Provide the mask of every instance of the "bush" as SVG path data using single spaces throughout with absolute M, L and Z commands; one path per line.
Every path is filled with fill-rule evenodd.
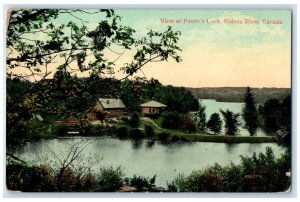
M 129 121 L 129 125 L 134 128 L 138 128 L 140 124 L 140 117 L 138 112 L 134 112 L 131 116 Z
M 103 126 L 99 125 L 89 125 L 85 126 L 82 130 L 82 134 L 86 136 L 99 136 L 103 135 L 102 128 L 103 130 Z
M 151 179 L 140 176 L 137 176 L 135 175 L 131 178 L 127 178 L 124 180 L 126 184 L 126 185 L 135 187 L 139 191 L 154 191 L 156 190 L 155 183 L 156 175 L 154 175 Z
M 179 129 L 182 125 L 184 122 L 183 118 L 181 114 L 176 112 L 166 112 L 162 114 L 162 126 L 163 128 L 172 129 Z
M 134 128 L 132 128 L 129 133 L 129 136 L 132 138 L 136 139 L 143 138 L 145 136 L 144 132 L 138 129 Z
M 153 127 L 149 125 L 145 125 L 145 133 L 147 137 L 151 137 L 154 136 L 155 132 L 154 133 L 154 128 Z
M 112 126 L 110 127 L 106 127 L 102 129 L 103 135 L 106 135 L 111 136 L 117 134 L 117 127 L 116 126 Z
M 97 187 L 96 191 L 105 192 L 111 192 L 118 191 L 123 185 L 123 174 L 120 167 L 115 168 L 111 167 L 107 167 L 109 168 L 102 168 L 100 169 L 100 173 L 97 179 Z
M 55 188 L 53 177 L 50 173 L 49 169 L 47 167 L 43 166 L 39 167 L 35 166 L 30 166 L 22 164 L 18 164 L 16 163 L 14 164 L 8 164 L 6 167 L 6 181 L 7 189 L 25 192 L 43 192 L 56 191 Z
M 169 136 L 170 136 L 170 133 L 166 132 L 159 132 L 157 135 L 158 139 L 163 142 L 167 141 Z
M 68 131 L 67 127 L 59 125 L 57 126 L 55 126 L 54 131 L 55 136 L 59 136 L 57 137 L 61 136 L 65 136 L 68 135 Z
M 185 131 L 189 133 L 194 132 L 198 131 L 197 130 L 196 124 L 193 119 L 189 116 L 187 116 L 184 118 L 184 122 L 181 128 Z
M 82 179 L 81 185 L 81 189 L 77 191 L 82 191 L 86 192 L 87 191 L 91 191 L 95 189 L 96 189 L 97 185 L 97 182 L 95 176 L 90 173 L 86 173 Z
M 171 139 L 172 142 L 176 142 L 180 140 L 180 137 L 179 136 L 175 134 L 175 135 L 172 136 Z
M 121 138 L 125 138 L 129 136 L 129 128 L 127 126 L 123 126 L 117 129 L 117 137 Z
M 284 173 L 290 169 L 287 162 L 290 162 L 290 158 L 288 157 L 288 153 L 275 161 L 273 151 L 269 148 L 267 148 L 265 154 L 261 152 L 258 156 L 254 153 L 252 157 L 241 157 L 242 161 L 241 165 L 234 165 L 233 162 L 230 166 L 222 167 L 217 164 L 204 170 L 193 171 L 189 176 L 180 175 L 174 179 L 175 185 L 171 184 L 169 189 L 174 190 L 174 186 L 180 191 L 187 192 L 281 192 L 287 189 L 290 184 L 290 179 Z

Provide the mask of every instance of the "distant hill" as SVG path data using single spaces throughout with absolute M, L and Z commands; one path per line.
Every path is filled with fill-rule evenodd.
M 194 96 L 199 99 L 214 99 L 218 101 L 231 102 L 243 102 L 244 100 L 244 96 L 246 91 L 246 87 L 205 87 L 201 88 L 186 88 L 191 91 Z M 287 96 L 291 94 L 291 89 L 289 88 L 251 88 L 255 98 L 256 103 L 262 103 L 269 99 L 273 98 L 281 100 L 285 98 Z

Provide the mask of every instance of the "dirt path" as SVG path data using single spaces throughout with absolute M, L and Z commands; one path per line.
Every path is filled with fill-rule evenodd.
M 159 130 L 163 129 L 157 125 L 151 118 L 145 117 L 141 117 L 142 120 L 146 123 L 156 128 L 157 129 L 161 129 Z

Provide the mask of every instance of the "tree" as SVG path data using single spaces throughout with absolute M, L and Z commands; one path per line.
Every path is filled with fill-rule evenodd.
M 16 9 L 11 12 L 7 33 L 7 47 L 10 51 L 7 56 L 7 75 L 27 78 L 31 77 L 35 81 L 48 77 L 50 73 L 48 68 L 50 63 L 57 63 L 55 71 L 68 71 L 73 73 L 77 71 L 85 72 L 90 70 L 92 75 L 104 74 L 104 71 L 113 72 L 114 61 L 107 60 L 103 52 L 108 51 L 115 53 L 118 56 L 124 55 L 111 47 L 118 47 L 127 50 L 134 48 L 135 53 L 132 61 L 120 68 L 127 74 L 126 78 L 136 72 L 149 62 L 166 60 L 170 57 L 179 62 L 181 59 L 176 52 L 181 49 L 176 46 L 180 32 L 173 32 L 170 26 L 165 32 L 161 33 L 151 30 L 147 34 L 147 36 L 140 39 L 133 38 L 133 34 L 135 30 L 127 26 L 117 24 L 121 21 L 121 17 L 115 14 L 113 10 L 102 9 L 97 11 L 82 10 L 76 9 L 72 10 L 64 9 Z M 91 15 L 100 19 L 96 27 L 92 28 L 87 25 L 87 21 L 85 16 Z M 16 67 L 23 67 L 29 70 L 30 74 L 25 75 L 15 74 L 11 70 Z M 72 18 L 71 20 L 65 23 L 59 23 L 58 19 L 67 17 Z M 58 62 L 58 58 L 63 59 Z M 77 67 L 73 65 L 76 62 Z M 37 35 L 40 37 L 32 37 Z
M 236 114 L 232 112 L 227 109 L 226 111 L 220 110 L 220 111 L 224 118 L 225 124 L 225 133 L 226 135 L 230 135 L 232 136 L 236 135 L 239 130 L 239 128 L 238 128 L 241 124 L 239 118 L 239 113 L 236 113 Z
M 206 129 L 206 115 L 205 111 L 206 107 L 201 104 L 201 102 L 199 102 L 199 109 L 197 113 L 196 111 L 195 117 L 197 125 L 197 126 L 199 130 L 204 132 Z
M 275 99 L 270 99 L 266 101 L 263 107 L 264 126 L 265 129 L 270 132 L 274 132 L 280 128 L 280 104 L 279 100 Z
M 242 110 L 242 116 L 245 122 L 245 128 L 247 129 L 251 136 L 255 135 L 258 127 L 258 112 L 256 108 L 254 98 L 252 93 L 250 87 L 247 87 L 247 88 L 244 100 L 245 103 Z
M 218 113 L 213 113 L 210 117 L 210 118 L 207 123 L 207 125 L 208 129 L 214 133 L 215 134 L 219 134 L 222 128 L 222 122 Z
M 136 112 L 132 113 L 132 114 L 129 121 L 129 125 L 134 128 L 138 128 L 140 124 L 140 117 L 138 112 Z
M 84 113 L 89 108 L 97 96 L 96 92 L 91 90 L 94 81 L 105 76 L 113 78 L 115 70 L 121 71 L 125 74 L 123 78 L 112 80 L 107 84 L 112 84 L 127 80 L 148 63 L 165 61 L 171 58 L 180 63 L 181 57 L 176 53 L 182 50 L 176 45 L 179 39 L 180 32 L 174 31 L 169 27 L 163 32 L 157 32 L 151 29 L 144 37 L 138 38 L 133 37 L 135 30 L 128 26 L 120 25 L 121 17 L 115 14 L 113 10 L 102 9 L 97 11 L 73 9 L 14 9 L 10 13 L 7 29 L 6 46 L 7 51 L 6 64 L 6 73 L 7 79 L 18 78 L 24 81 L 30 81 L 31 85 L 24 89 L 22 97 L 18 99 L 18 103 L 11 99 L 10 95 L 7 96 L 7 104 L 17 106 L 9 109 L 7 118 L 9 135 L 14 135 L 18 132 L 25 131 L 26 127 L 19 130 L 15 129 L 20 122 L 23 127 L 32 114 L 38 111 L 53 112 L 65 115 L 76 109 L 75 117 L 79 113 Z M 116 63 L 124 54 L 126 50 L 133 56 L 131 61 L 116 68 Z M 91 76 L 87 79 L 79 79 L 75 74 L 85 72 Z M 98 19 L 93 27 L 88 25 L 91 19 Z M 106 56 L 108 52 L 114 55 L 114 60 Z M 120 92 L 119 88 L 112 88 L 112 92 Z M 115 85 L 103 85 L 102 89 Z M 89 86 L 91 91 L 86 91 Z
M 184 121 L 182 126 L 181 127 L 183 130 L 189 132 L 187 133 L 196 132 L 197 130 L 197 128 L 195 123 L 191 116 L 187 115 L 184 117 Z
M 184 122 L 183 117 L 180 113 L 176 112 L 164 112 L 162 115 L 162 128 L 173 129 L 179 129 L 182 125 Z
M 166 110 L 170 111 L 174 111 L 182 113 L 187 113 L 191 111 L 197 111 L 198 109 L 199 104 L 198 99 L 195 98 L 190 91 L 185 88 L 181 87 L 176 87 L 169 85 L 167 86 L 157 86 L 160 87 L 154 94 L 154 99 L 168 106 Z

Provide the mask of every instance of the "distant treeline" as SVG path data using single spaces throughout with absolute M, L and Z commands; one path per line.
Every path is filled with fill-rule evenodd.
M 205 87 L 201 88 L 187 88 L 196 98 L 201 99 L 214 99 L 218 101 L 231 102 L 243 102 L 246 89 L 246 87 Z M 263 103 L 270 99 L 277 99 L 281 101 L 286 97 L 291 94 L 291 89 L 289 88 L 250 88 L 253 93 L 256 102 L 259 103 Z

